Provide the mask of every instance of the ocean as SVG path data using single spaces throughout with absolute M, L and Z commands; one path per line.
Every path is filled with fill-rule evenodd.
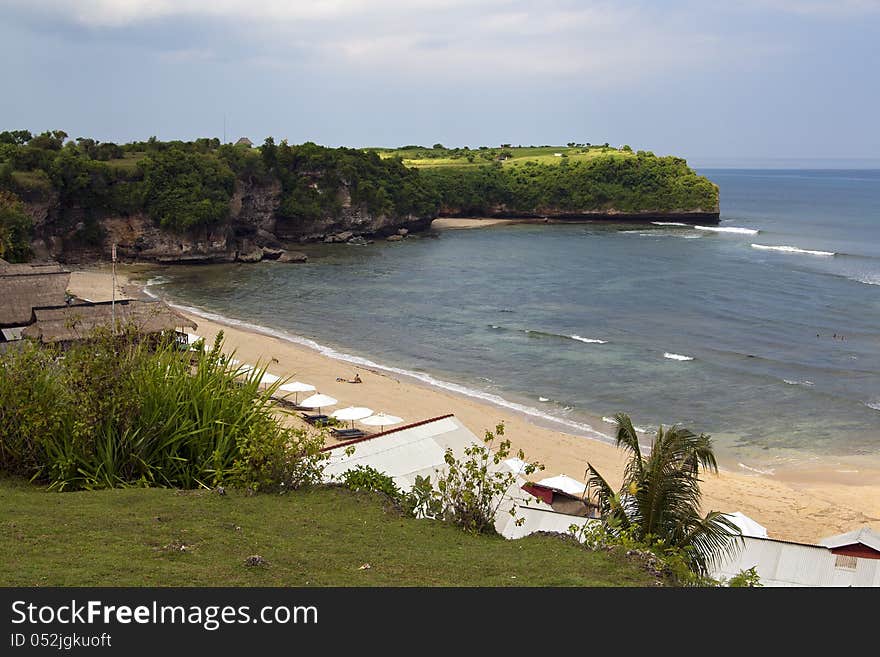
M 880 460 L 880 170 L 757 170 L 701 169 L 721 190 L 721 226 L 591 224 L 511 225 L 475 230 L 450 230 L 393 243 L 309 246 L 307 265 L 266 263 L 161 268 L 152 273 L 150 291 L 176 303 L 263 328 L 342 358 L 394 371 L 531 414 L 537 421 L 577 435 L 611 435 L 610 415 L 623 411 L 648 432 L 675 422 L 712 435 L 722 466 L 765 472 L 818 463 L 828 468 L 853 456 Z

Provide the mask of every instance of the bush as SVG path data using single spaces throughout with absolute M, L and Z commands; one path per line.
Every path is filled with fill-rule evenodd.
M 0 357 L 0 461 L 0 471 L 30 477 L 58 490 L 142 486 L 190 488 L 240 484 L 254 490 L 285 490 L 320 481 L 324 457 L 318 440 L 281 426 L 269 396 L 281 382 L 262 390 L 260 382 L 264 369 L 240 370 L 221 352 L 222 333 L 211 349 L 182 354 L 171 339 L 155 346 L 139 340 L 131 329 L 122 335 L 99 334 L 63 353 L 26 342 L 21 351 L 11 350 Z
M 343 485 L 352 490 L 359 491 L 365 490 L 383 494 L 396 503 L 401 505 L 404 501 L 405 495 L 390 476 L 369 466 L 357 466 L 342 473 L 340 480 Z
M 512 454 L 510 440 L 502 440 L 494 452 L 492 446 L 497 436 L 504 436 L 504 423 L 497 425 L 494 433 L 486 430 L 483 445 L 474 445 L 465 449 L 463 459 L 457 459 L 450 448 L 445 452 L 446 471 L 438 474 L 436 488 L 431 485 L 429 478 L 418 478 L 409 500 L 415 512 L 425 516 L 453 522 L 468 531 L 476 533 L 495 533 L 495 517 L 503 503 L 510 500 L 507 492 L 516 481 L 516 475 L 499 465 Z M 528 475 L 544 467 L 537 463 L 528 463 L 523 474 Z M 513 504 L 509 512 L 513 517 L 517 513 Z M 518 451 L 518 458 L 525 459 L 523 452 Z M 518 519 L 516 524 L 521 524 L 524 520 Z

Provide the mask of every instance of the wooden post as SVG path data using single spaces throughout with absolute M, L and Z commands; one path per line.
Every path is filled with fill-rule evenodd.
M 112 272 L 112 286 L 111 309 L 113 332 L 114 336 L 117 330 L 116 324 L 115 305 L 116 280 L 115 267 L 117 256 L 116 243 L 113 243 L 111 252 Z

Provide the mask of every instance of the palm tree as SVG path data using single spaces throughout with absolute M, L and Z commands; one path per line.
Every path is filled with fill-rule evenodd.
M 719 558 L 733 549 L 741 538 L 740 530 L 720 512 L 711 511 L 704 516 L 699 515 L 701 496 L 699 475 L 702 468 L 718 473 L 710 437 L 704 434 L 697 435 L 687 429 L 675 425 L 666 429 L 659 427 L 647 458 L 642 454 L 636 432 L 628 415 L 619 413 L 614 417 L 617 425 L 616 444 L 630 453 L 619 492 L 615 493 L 605 479 L 591 464 L 587 464 L 588 487 L 595 491 L 603 521 L 613 532 L 626 531 L 636 540 L 651 545 L 662 541 L 665 545 L 681 549 L 688 567 L 698 575 L 707 576 Z

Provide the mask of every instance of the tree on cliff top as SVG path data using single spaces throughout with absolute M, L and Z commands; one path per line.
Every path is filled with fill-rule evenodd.
M 151 217 L 163 228 L 179 231 L 220 222 L 228 216 L 230 199 L 234 189 L 235 176 L 224 160 L 198 153 L 189 153 L 173 147 L 167 150 L 152 153 L 138 163 L 144 172 L 146 207 Z

